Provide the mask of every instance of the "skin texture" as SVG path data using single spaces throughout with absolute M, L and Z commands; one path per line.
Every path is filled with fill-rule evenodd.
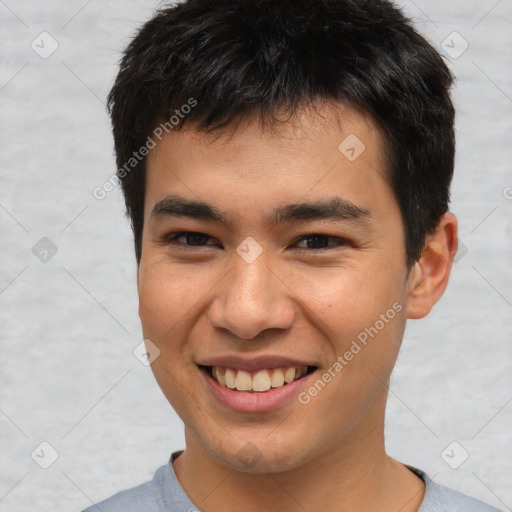
M 344 510 L 416 511 L 423 499 L 424 485 L 419 478 L 384 452 L 384 415 L 390 374 L 397 357 L 407 319 L 426 316 L 445 289 L 457 247 L 457 220 L 449 213 L 441 218 L 437 231 L 428 237 L 421 259 L 407 272 L 402 218 L 391 187 L 387 184 L 382 135 L 373 120 L 349 107 L 327 108 L 320 115 L 303 113 L 270 130 L 263 130 L 255 119 L 245 118 L 215 139 L 188 126 L 165 137 L 149 155 L 141 263 L 138 271 L 139 311 L 145 337 L 159 347 L 160 355 L 151 365 L 162 391 L 185 423 L 186 451 L 173 463 L 179 480 L 196 506 L 205 512 L 247 511 Z M 376 323 L 395 303 L 402 308 L 306 406 L 294 399 L 275 411 L 251 414 L 234 411 L 219 403 L 206 386 L 196 363 L 209 357 L 234 354 L 292 356 L 318 367 L 315 377 L 310 376 L 305 390 L 343 354 L 362 331 Z M 371 218 L 357 222 L 346 220 L 268 225 L 263 216 L 283 204 L 328 199 L 336 195 L 370 211 Z M 230 224 L 176 217 L 152 218 L 152 207 L 171 193 L 212 204 L 225 212 Z M 364 143 L 365 151 L 352 162 L 337 147 L 351 133 Z M 250 235 L 264 250 L 256 260 L 248 264 L 235 250 Z M 166 237 L 181 230 L 207 234 L 198 245 L 188 245 L 185 237 L 166 244 Z M 236 454 L 250 442 L 259 459 L 250 467 Z M 319 249 L 302 237 L 313 234 L 335 237 L 319 240 L 331 248 Z M 337 237 L 348 242 L 337 245 Z

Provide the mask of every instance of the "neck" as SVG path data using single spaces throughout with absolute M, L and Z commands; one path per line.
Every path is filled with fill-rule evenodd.
M 197 437 L 186 428 L 186 450 L 174 461 L 174 469 L 180 483 L 191 500 L 204 512 L 228 512 L 241 510 L 245 512 L 278 511 L 302 512 L 306 510 L 321 510 L 325 512 L 346 512 L 356 510 L 387 512 L 417 512 L 424 495 L 424 482 L 404 466 L 386 455 L 384 444 L 384 412 L 378 421 L 371 421 L 343 440 L 342 446 L 332 446 L 329 450 L 310 459 L 306 464 L 283 472 L 273 473 L 250 473 L 239 471 L 221 462 L 206 450 Z

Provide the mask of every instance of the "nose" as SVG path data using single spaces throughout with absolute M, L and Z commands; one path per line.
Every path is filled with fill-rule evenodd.
M 232 269 L 219 284 L 219 288 L 208 312 L 210 323 L 213 328 L 228 330 L 232 335 L 241 340 L 252 340 L 265 331 L 271 329 L 288 329 L 293 323 L 295 315 L 290 290 L 267 264 L 266 260 L 261 257 L 251 263 L 247 263 L 240 258 Z

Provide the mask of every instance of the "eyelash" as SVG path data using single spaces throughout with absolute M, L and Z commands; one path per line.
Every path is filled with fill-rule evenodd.
M 330 250 L 342 246 L 347 246 L 351 244 L 348 241 L 342 238 L 326 235 L 318 233 L 310 233 L 312 234 L 305 235 L 299 238 L 294 244 L 294 245 L 300 241 L 311 238 L 317 238 L 333 240 L 337 242 L 336 246 L 316 248 L 311 249 L 304 247 L 300 248 L 300 250 L 311 251 L 321 251 Z M 208 239 L 212 239 L 212 237 L 208 235 L 199 232 L 185 231 L 180 232 L 172 233 L 165 237 L 163 241 L 164 244 L 169 245 L 175 241 L 183 236 L 190 235 L 199 235 Z M 185 245 L 187 247 L 204 247 L 208 245 L 191 245 L 186 243 L 182 245 Z

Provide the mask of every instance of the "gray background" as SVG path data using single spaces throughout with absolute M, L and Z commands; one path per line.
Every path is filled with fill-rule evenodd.
M 141 23 L 149 18 L 158 3 L 149 1 L 70 1 L 0 0 L 0 130 L 1 142 L 0 255 L 1 374 L 0 381 L 0 511 L 77 511 L 122 489 L 147 481 L 158 466 L 166 463 L 171 452 L 184 447 L 181 422 L 159 390 L 150 371 L 132 353 L 142 338 L 137 311 L 136 270 L 131 237 L 118 188 L 100 202 L 92 196 L 93 188 L 103 183 L 115 170 L 110 128 L 104 101 L 116 72 L 119 54 Z M 457 110 L 458 149 L 451 210 L 459 217 L 463 246 L 444 297 L 427 318 L 409 322 L 403 346 L 392 381 L 386 425 L 387 451 L 399 460 L 420 467 L 438 482 L 472 495 L 505 510 L 512 510 L 512 371 L 512 272 L 512 200 L 511 145 L 512 93 L 512 0 L 401 1 L 406 11 L 435 46 L 452 52 L 446 57 L 458 79 L 453 95 Z M 43 59 L 30 45 L 42 53 L 51 49 L 52 40 L 40 33 L 46 30 L 59 45 L 53 54 Z M 46 236 L 53 245 L 38 241 Z

